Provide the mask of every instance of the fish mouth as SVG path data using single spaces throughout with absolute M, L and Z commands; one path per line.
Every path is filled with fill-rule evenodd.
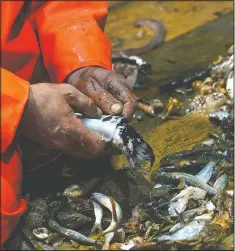
M 150 168 L 152 167 L 155 161 L 155 156 L 151 147 L 142 137 L 135 129 L 126 123 L 125 119 L 123 119 L 117 127 L 118 129 L 118 133 L 122 140 L 123 145 L 122 150 L 128 161 L 131 168 L 140 167 L 144 166 L 146 162 L 150 162 Z

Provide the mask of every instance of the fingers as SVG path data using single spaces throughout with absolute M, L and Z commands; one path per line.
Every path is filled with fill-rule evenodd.
M 91 77 L 85 82 L 81 81 L 77 83 L 76 87 L 82 92 L 86 95 L 90 97 L 100 109 L 104 111 L 105 113 L 117 115 L 120 114 L 123 108 L 122 103 L 119 101 L 111 94 L 106 90 L 92 77 Z
M 113 72 L 103 69 L 99 69 L 100 71 L 98 74 L 98 70 L 96 70 L 97 74 L 94 73 L 94 77 L 99 83 L 103 83 L 105 85 L 104 88 L 113 95 L 116 99 L 120 101 L 124 104 L 122 112 L 122 115 L 128 119 L 132 119 L 131 118 L 136 108 L 136 101 L 134 96 L 132 92 L 128 87 L 126 81 L 126 79 L 122 76 Z
M 65 153 L 71 156 L 76 157 L 82 157 L 91 158 L 99 156 L 104 154 L 105 152 L 105 147 L 99 135 L 88 130 L 82 122 L 82 121 L 77 118 L 76 115 L 74 115 L 68 120 L 64 123 L 68 123 L 67 125 L 63 124 L 63 128 L 68 128 L 68 130 L 64 131 L 65 136 L 67 144 L 63 145 L 61 150 Z
M 100 112 L 93 101 L 88 97 L 74 87 L 70 85 L 66 85 L 66 89 L 65 98 L 66 100 L 69 104 L 76 112 L 80 112 L 86 116 L 86 117 L 95 118 L 100 118 L 102 114 Z

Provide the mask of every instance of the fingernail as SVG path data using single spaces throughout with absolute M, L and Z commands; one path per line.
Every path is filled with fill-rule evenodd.
M 111 112 L 116 114 L 121 112 L 122 108 L 122 105 L 118 103 L 116 103 L 112 105 L 111 108 Z

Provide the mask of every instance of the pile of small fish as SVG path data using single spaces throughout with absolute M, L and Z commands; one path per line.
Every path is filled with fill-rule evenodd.
M 78 184 L 71 185 L 61 193 L 45 198 L 37 198 L 29 202 L 29 209 L 23 220 L 22 232 L 23 238 L 18 250 L 141 250 L 173 250 L 187 249 L 192 250 L 200 249 L 223 250 L 233 250 L 234 198 L 234 174 L 233 170 L 234 148 L 233 85 L 233 48 L 230 48 L 227 56 L 214 63 L 211 73 L 211 77 L 203 81 L 195 81 L 192 86 L 198 92 L 187 112 L 206 112 L 212 122 L 218 125 L 221 130 L 220 134 L 210 133 L 205 141 L 191 150 L 171 154 L 161 159 L 159 169 L 152 174 L 151 179 L 154 185 L 149 194 L 148 203 L 139 203 L 129 212 L 122 211 L 122 205 L 116 199 L 106 195 L 97 190 L 88 197 Z M 142 166 L 146 160 L 152 165 L 154 161 L 154 157 L 152 149 L 134 129 L 123 118 L 111 116 L 104 116 L 99 120 L 83 119 L 84 124 L 89 128 L 101 134 L 105 143 L 111 143 L 114 148 L 124 153 L 131 167 Z M 159 100 L 147 101 L 139 98 L 138 108 L 151 116 L 163 111 L 163 103 Z M 171 97 L 167 104 L 165 117 L 179 113 L 182 109 L 182 104 L 175 98 Z

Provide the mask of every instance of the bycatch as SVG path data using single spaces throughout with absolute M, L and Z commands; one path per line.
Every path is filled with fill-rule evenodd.
M 123 215 L 122 210 L 119 204 L 110 197 L 101 193 L 94 193 L 93 192 L 92 197 L 102 205 L 108 209 L 112 214 L 112 220 L 110 225 L 107 229 L 102 232 L 104 234 L 115 231 L 121 223 Z
M 92 201 L 94 209 L 95 218 L 95 222 L 92 229 L 90 233 L 90 235 L 94 234 L 96 231 L 97 230 L 102 231 L 101 221 L 102 221 L 103 214 L 103 210 L 101 206 L 93 200 Z
M 155 157 L 152 149 L 149 145 L 137 132 L 134 128 L 129 125 L 126 119 L 118 116 L 104 115 L 99 119 L 81 118 L 85 126 L 89 129 L 101 135 L 105 143 L 111 143 L 114 148 L 118 150 L 123 152 L 127 159 L 130 165 L 130 167 L 134 168 L 138 166 L 143 166 L 146 161 L 150 161 L 151 168 L 154 163 Z M 77 116 L 81 117 L 80 113 L 76 113 Z

